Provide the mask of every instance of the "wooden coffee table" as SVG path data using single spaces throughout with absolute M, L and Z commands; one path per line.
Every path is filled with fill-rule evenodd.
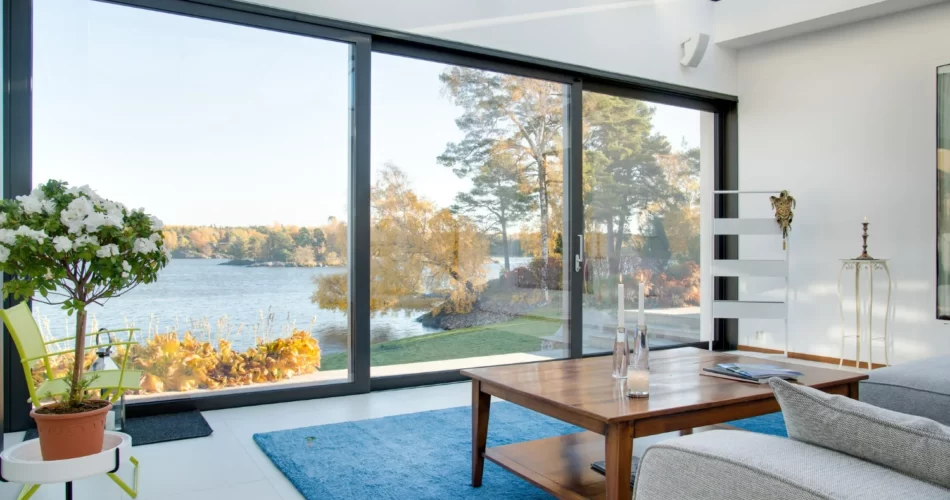
M 611 378 L 612 361 L 610 356 L 462 370 L 462 374 L 472 378 L 472 486 L 481 486 L 485 457 L 561 499 L 605 498 L 615 500 L 631 498 L 630 479 L 634 438 L 676 431 L 690 431 L 695 428 L 771 413 L 780 410 L 769 385 L 761 385 L 699 375 L 703 367 L 729 362 L 776 364 L 804 372 L 801 383 L 834 394 L 858 398 L 858 381 L 868 378 L 864 374 L 713 352 L 692 348 L 681 348 L 651 353 L 651 396 L 645 399 L 631 399 L 624 395 L 620 384 Z M 492 395 L 591 431 L 486 449 Z M 606 477 L 590 470 L 590 463 L 606 459 Z

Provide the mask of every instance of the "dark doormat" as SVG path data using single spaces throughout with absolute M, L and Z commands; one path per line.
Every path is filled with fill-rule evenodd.
M 127 418 L 125 432 L 132 437 L 133 446 L 144 445 L 202 437 L 211 435 L 213 430 L 198 410 L 183 412 L 131 418 Z M 28 429 L 24 437 L 24 441 L 38 437 L 35 429 Z

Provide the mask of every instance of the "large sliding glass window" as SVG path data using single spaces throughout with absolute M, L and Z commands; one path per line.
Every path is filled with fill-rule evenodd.
M 621 302 L 625 311 L 623 324 L 630 330 L 637 323 L 638 285 L 644 283 L 646 318 L 652 348 L 700 341 L 700 191 L 701 165 L 712 158 L 713 151 L 701 150 L 701 134 L 713 134 L 710 126 L 703 130 L 700 111 L 593 92 L 584 92 L 584 225 L 586 264 L 584 269 L 583 310 L 584 352 L 611 351 Z M 624 295 L 619 303 L 618 294 L 622 288 Z
M 371 372 L 373 377 L 552 359 L 566 356 L 569 338 L 566 324 L 563 240 L 565 109 L 571 87 L 554 82 L 379 53 L 373 53 L 371 232 Z
M 621 303 L 628 328 L 636 322 L 637 286 L 644 283 L 651 347 L 672 347 L 711 339 L 712 321 L 701 320 L 700 299 L 712 302 L 712 281 L 701 279 L 701 260 L 711 267 L 711 213 L 711 196 L 702 195 L 719 179 L 712 168 L 721 163 L 726 120 L 712 113 L 734 111 L 734 102 L 717 95 L 665 86 L 661 91 L 640 82 L 552 63 L 347 25 L 179 0 L 8 0 L 15 18 L 6 23 L 10 77 L 4 127 L 6 196 L 18 196 L 51 179 L 94 188 L 102 197 L 143 209 L 161 219 L 172 259 L 155 281 L 90 308 L 89 329 L 136 327 L 138 345 L 114 353 L 142 373 L 144 390 L 131 396 L 141 414 L 164 410 L 172 399 L 202 409 L 365 392 L 373 389 L 462 380 L 459 369 L 600 354 L 611 351 Z M 42 332 L 58 350 L 72 347 L 58 339 L 72 335 L 71 317 L 36 296 L 32 308 Z M 11 389 L 12 401 L 26 400 L 21 387 Z M 653 103 L 634 96 L 696 108 Z M 64 360 L 53 371 L 64 374 Z
M 144 209 L 165 221 L 164 235 L 173 257 L 156 281 L 90 309 L 91 328 L 139 327 L 138 344 L 129 351 L 132 367 L 143 371 L 143 391 L 132 399 L 144 399 L 348 381 L 350 335 L 346 294 L 331 294 L 348 272 L 347 230 L 351 129 L 351 44 L 90 1 L 34 1 L 34 71 L 33 184 L 57 178 L 75 186 L 90 185 L 106 198 Z M 70 334 L 70 319 L 61 309 L 44 305 L 38 296 L 32 310 L 50 340 Z

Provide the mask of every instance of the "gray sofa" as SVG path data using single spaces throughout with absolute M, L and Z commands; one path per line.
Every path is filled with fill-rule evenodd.
M 793 440 L 751 432 L 723 430 L 699 433 L 662 442 L 648 448 L 641 459 L 635 486 L 635 500 L 728 500 L 793 499 L 797 500 L 950 499 L 950 490 L 843 453 Z M 869 380 L 860 383 L 860 400 L 891 410 L 925 417 L 950 426 L 950 357 L 940 357 L 871 371 Z
M 925 417 L 943 424 L 950 426 L 950 356 L 941 356 L 874 370 L 869 373 L 869 379 L 861 382 L 859 392 L 860 400 L 876 406 L 904 413 Z
M 850 456 L 819 447 L 783 438 L 750 432 L 721 430 L 699 433 L 663 442 L 649 447 L 642 457 L 636 479 L 635 500 L 873 500 L 950 499 L 950 491 Z

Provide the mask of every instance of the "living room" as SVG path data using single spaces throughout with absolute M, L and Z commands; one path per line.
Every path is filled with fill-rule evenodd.
M 950 4 L 945 0 L 648 0 L 466 1 L 4 0 L 3 5 L 3 201 L 0 205 L 0 271 L 4 272 L 3 415 L 0 498 L 156 499 L 557 498 L 950 498 L 950 208 L 950 44 Z M 52 445 L 86 442 L 46 426 L 95 413 L 92 451 L 53 452 Z

